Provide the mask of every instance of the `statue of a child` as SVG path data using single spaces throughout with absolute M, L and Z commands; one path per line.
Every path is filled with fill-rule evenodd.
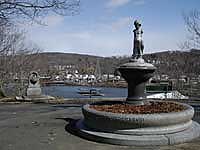
M 140 21 L 135 20 L 134 23 L 135 29 L 133 30 L 134 34 L 134 39 L 133 46 L 134 44 L 133 49 L 133 53 L 132 57 L 135 59 L 138 59 L 142 57 L 144 48 L 142 37 L 143 32 L 141 28 L 141 23 L 138 22 Z

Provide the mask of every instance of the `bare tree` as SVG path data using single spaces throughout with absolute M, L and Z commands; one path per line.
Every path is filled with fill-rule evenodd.
M 10 81 L 13 84 L 13 80 L 18 78 L 21 83 L 19 87 L 24 87 L 23 78 L 27 77 L 27 74 L 32 70 L 38 70 L 38 64 L 36 60 L 37 55 L 40 48 L 28 46 L 27 45 L 24 38 L 25 37 L 23 32 L 17 29 L 14 25 L 16 21 L 20 21 L 29 20 L 34 21 L 40 24 L 43 17 L 49 14 L 55 13 L 61 15 L 73 15 L 77 13 L 79 9 L 80 0 L 0 0 L 0 89 L 2 89 L 4 85 L 8 85 Z
M 198 10 L 192 10 L 192 11 L 188 13 L 184 13 L 183 15 L 186 26 L 190 34 L 187 41 L 182 44 L 183 47 L 188 48 L 194 48 L 199 49 L 200 47 L 200 11 Z
M 0 0 L 0 19 L 3 20 L 15 20 L 20 18 L 22 19 L 24 18 L 34 20 L 37 18 L 47 15 L 47 14 L 52 12 L 61 15 L 72 15 L 77 13 L 79 9 L 80 0 Z
M 28 45 L 25 41 L 25 37 L 23 32 L 19 30 L 12 25 L 8 24 L 0 26 L 0 85 L 1 89 L 5 89 L 5 86 L 15 82 L 15 79 L 20 82 L 16 85 L 17 89 L 15 93 L 15 94 L 20 93 L 22 92 L 24 85 L 24 80 L 27 76 L 30 71 L 35 68 L 34 57 L 37 53 L 38 54 L 39 50 L 40 49 L 35 46 Z M 35 54 L 35 55 L 31 55 L 31 54 Z

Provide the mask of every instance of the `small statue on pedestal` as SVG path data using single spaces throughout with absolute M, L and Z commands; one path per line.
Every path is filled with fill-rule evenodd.
M 133 30 L 134 34 L 133 50 L 133 53 L 132 58 L 138 60 L 136 59 L 142 58 L 144 47 L 143 41 L 142 38 L 143 30 L 141 28 L 141 23 L 138 22 L 140 21 L 135 20 L 134 23 L 135 29 Z
M 40 78 L 37 72 L 33 71 L 32 71 L 29 77 L 29 83 L 27 91 L 27 96 L 31 97 L 35 97 L 33 96 L 37 97 L 42 95 L 42 93 L 39 80 L 40 80 Z

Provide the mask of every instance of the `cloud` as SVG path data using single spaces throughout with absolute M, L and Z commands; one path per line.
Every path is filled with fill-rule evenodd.
M 46 17 L 41 21 L 43 22 L 47 25 L 52 27 L 60 25 L 64 20 L 64 17 L 59 15 L 50 15 Z
M 107 4 L 106 3 L 106 7 L 110 8 L 114 8 L 122 6 L 130 2 L 132 0 L 109 0 Z
M 132 36 L 133 35 L 129 34 L 127 26 L 130 24 L 131 18 L 129 17 L 122 17 L 111 22 L 106 22 L 96 23 L 91 26 L 91 28 L 84 27 L 80 29 L 79 25 L 77 31 L 75 26 L 72 31 L 71 28 L 72 27 L 64 29 L 56 26 L 56 27 L 45 26 L 39 27 L 30 27 L 28 38 L 38 44 L 45 51 L 50 51 L 69 52 L 82 53 L 87 54 L 104 56 L 123 55 L 129 53 L 131 54 L 132 40 Z M 54 17 L 48 17 L 47 22 L 48 20 L 50 24 Z M 56 25 L 60 24 L 60 20 L 56 23 L 50 25 Z M 126 30 L 126 32 L 122 31 Z
M 76 32 L 75 30 L 75 32 L 67 33 L 64 35 L 69 38 L 84 40 L 87 40 L 92 38 L 92 36 L 91 32 L 87 31 Z
M 145 0 L 110 0 L 106 3 L 106 7 L 109 8 L 115 8 L 123 6 L 131 2 L 132 2 L 133 5 L 141 5 L 145 4 Z
M 112 29 L 115 31 L 116 31 L 121 28 L 126 27 L 130 24 L 131 24 L 131 17 L 124 17 L 122 18 L 121 18 L 111 24 Z
M 145 0 L 135 0 L 133 4 L 136 5 L 144 5 L 145 4 Z
M 130 24 L 131 26 L 132 24 L 131 22 L 133 21 L 131 17 L 130 16 L 128 17 L 120 17 L 116 19 L 111 21 L 109 20 L 110 21 L 105 21 L 98 23 L 94 24 L 92 29 L 96 31 L 97 30 L 102 32 L 103 33 L 113 32 L 117 32 L 118 34 L 119 30 L 126 30 L 130 28 Z
M 85 28 L 81 30 L 77 31 L 75 30 L 71 31 L 67 31 L 55 29 L 51 30 L 50 28 L 47 30 L 42 29 L 33 30 L 30 34 L 28 38 L 38 44 L 45 51 L 51 51 L 77 53 L 96 55 L 102 56 L 127 55 L 131 56 L 132 52 L 133 42 L 133 35 L 131 32 L 127 32 L 129 29 L 126 28 L 127 31 L 119 30 L 116 32 L 110 32 L 108 28 L 101 29 L 97 28 L 93 30 L 88 30 Z M 163 32 L 149 31 L 144 32 L 144 42 L 145 48 L 144 53 L 150 53 L 163 50 L 173 50 L 177 48 L 178 38 L 180 41 L 182 35 L 178 32 L 172 36 L 171 33 Z M 117 25 L 116 29 L 121 26 Z M 101 31 L 104 30 L 104 32 Z
M 122 34 L 120 36 L 115 32 L 109 32 L 106 27 L 105 32 L 106 32 L 110 34 L 105 34 L 103 33 L 99 30 L 98 29 L 90 31 L 83 29 L 81 30 L 83 31 L 66 31 L 38 30 L 33 30 L 29 35 L 29 39 L 33 41 L 39 45 L 45 51 L 56 51 L 63 52 L 78 53 L 95 55 L 104 56 L 122 55 L 124 54 L 131 53 L 131 38 L 130 37 L 126 37 L 126 35 Z M 127 52 L 127 50 L 130 50 L 130 51 Z
M 24 22 L 20 23 L 20 22 L 17 24 L 19 28 L 27 30 L 28 30 L 32 29 L 31 30 L 35 28 L 35 29 L 39 28 L 43 29 L 41 28 L 55 28 L 63 24 L 61 23 L 64 23 L 64 17 L 59 15 L 49 15 L 43 18 L 39 18 L 38 21 L 39 22 L 31 22 L 33 21 L 28 22 Z
M 31 26 L 28 31 L 28 38 L 39 45 L 45 51 L 49 51 L 66 52 L 87 54 L 103 56 L 126 55 L 131 55 L 132 53 L 133 42 L 132 23 L 131 24 L 132 19 L 128 16 L 129 17 L 122 17 L 115 20 L 105 20 L 101 22 L 96 22 L 89 27 L 85 26 L 81 26 L 78 24 L 67 24 L 60 19 L 56 17 L 48 17 L 47 22 L 51 24 L 48 26 L 35 27 Z M 144 31 L 144 35 L 145 53 L 151 53 L 157 51 L 164 50 L 177 49 L 177 39 L 181 40 L 183 36 L 178 31 L 174 31 L 175 35 L 170 34 L 174 32 L 159 32 L 155 30 L 148 30 Z M 53 19 L 56 22 L 52 23 Z

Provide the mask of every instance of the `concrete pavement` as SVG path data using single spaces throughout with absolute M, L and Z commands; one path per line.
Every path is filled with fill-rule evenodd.
M 82 117 L 81 108 L 81 104 L 62 104 L 58 105 L 42 104 L 7 104 L 0 104 L 0 150 L 89 150 L 87 149 L 96 150 L 130 150 L 134 149 L 139 150 L 170 150 L 200 150 L 200 138 L 188 143 L 170 146 L 139 147 L 131 146 L 122 146 L 105 144 L 88 141 L 84 139 L 78 137 L 66 131 L 66 126 L 71 120 L 78 119 Z M 199 121 L 197 117 L 195 121 Z

